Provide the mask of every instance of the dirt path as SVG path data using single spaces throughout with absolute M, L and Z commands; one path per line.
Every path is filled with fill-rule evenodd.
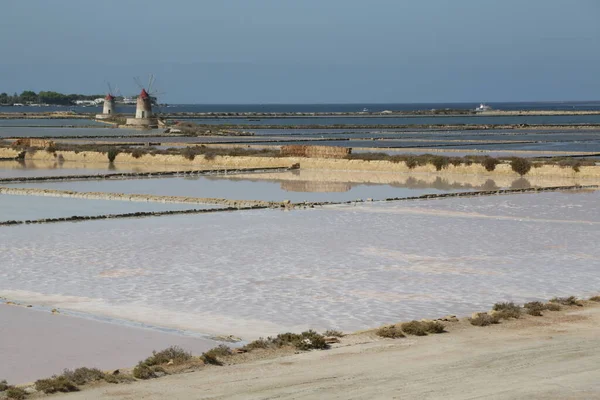
M 475 328 L 462 323 L 451 328 L 451 333 L 433 336 L 392 340 L 379 340 L 368 334 L 346 337 L 341 346 L 327 351 L 313 352 L 225 367 L 211 367 L 206 370 L 128 385 L 104 386 L 57 398 L 74 400 L 83 399 L 351 399 L 580 399 L 600 399 L 600 306 L 577 308 L 539 318 L 528 317 L 523 320 L 508 322 L 493 327 Z

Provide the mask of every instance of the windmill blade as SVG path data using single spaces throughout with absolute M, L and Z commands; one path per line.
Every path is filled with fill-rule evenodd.
M 149 74 L 149 80 L 147 88 L 148 92 L 151 92 L 155 81 L 155 78 L 153 74 Z
M 144 89 L 144 87 L 141 82 L 139 78 L 138 77 L 134 77 L 134 81 L 136 84 L 140 89 L 140 90 Z
M 115 89 L 114 96 L 118 97 L 122 97 L 122 92 L 121 94 L 120 88 L 116 87 L 115 86 L 114 91 Z

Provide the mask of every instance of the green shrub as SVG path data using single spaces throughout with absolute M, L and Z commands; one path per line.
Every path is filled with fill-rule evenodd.
M 0 392 L 6 391 L 10 386 L 8 384 L 6 380 L 0 380 Z
M 133 158 L 138 159 L 142 157 L 145 154 L 143 150 L 139 149 L 135 149 L 133 150 L 132 150 L 131 154 Z
M 323 334 L 324 336 L 329 337 L 341 337 L 345 336 L 343 332 L 342 331 L 334 330 L 326 330 Z
M 419 336 L 423 336 L 427 335 L 425 328 L 421 322 L 417 321 L 412 321 L 410 322 L 402 323 L 401 328 L 403 332 L 409 335 Z
M 475 326 L 488 326 L 494 324 L 498 324 L 500 320 L 499 316 L 494 315 L 490 315 L 487 313 L 479 313 L 474 317 L 469 319 L 471 324 Z
M 27 397 L 27 393 L 24 389 L 15 387 L 10 387 L 6 390 L 5 394 L 7 399 L 16 400 L 22 400 L 26 398 Z
M 514 318 L 516 319 L 520 318 L 522 311 L 520 307 L 512 302 L 506 302 L 504 303 L 496 303 L 492 309 L 496 312 L 495 314 L 501 319 L 507 319 Z
M 107 151 L 107 156 L 110 163 L 112 163 L 115 161 L 116 157 L 119 153 L 120 152 L 116 149 L 111 149 Z
M 182 151 L 181 149 L 181 154 L 182 156 L 190 161 L 193 161 L 195 158 L 196 154 L 193 148 L 191 147 L 185 147 Z
M 63 392 L 63 393 L 79 391 L 79 389 L 76 384 L 64 376 L 56 376 L 46 379 L 42 379 L 35 382 L 35 386 L 36 390 L 41 391 L 47 394 L 50 394 L 59 392 Z
M 566 306 L 582 306 L 583 304 L 574 296 L 569 296 L 571 297 L 554 298 L 549 301 L 552 303 L 554 303 Z
M 462 165 L 463 161 L 461 158 L 458 157 L 454 157 L 449 160 L 449 161 L 453 166 L 457 167 L 461 165 Z
M 417 165 L 418 167 L 418 160 L 413 157 L 408 157 L 404 162 L 409 169 L 414 169 Z
M 431 161 L 432 165 L 434 165 L 435 166 L 437 171 L 440 171 L 448 166 L 449 162 L 449 158 L 444 156 L 434 156 Z
M 514 157 L 511 162 L 511 166 L 512 170 L 522 176 L 526 175 L 531 169 L 532 165 L 530 161 L 524 158 Z
M 487 157 L 483 159 L 481 163 L 487 171 L 491 172 L 494 171 L 496 167 L 500 162 L 498 159 L 491 157 Z
M 382 327 L 377 330 L 376 333 L 380 337 L 396 339 L 397 338 L 404 338 L 405 336 L 403 332 L 399 328 L 394 325 L 383 327 Z
M 149 366 L 141 362 L 133 369 L 133 375 L 135 378 L 145 380 L 150 379 L 157 378 L 166 374 L 166 371 L 162 367 L 158 366 Z

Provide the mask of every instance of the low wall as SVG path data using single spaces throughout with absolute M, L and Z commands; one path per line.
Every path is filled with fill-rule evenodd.
M 326 146 L 296 145 L 285 145 L 281 147 L 281 155 L 284 156 L 331 159 L 342 159 L 351 154 L 351 148 L 342 147 Z
M 289 167 L 295 164 L 300 164 L 301 169 L 318 170 L 363 171 L 373 171 L 403 173 L 465 174 L 501 175 L 519 177 L 508 164 L 499 164 L 493 172 L 486 171 L 482 165 L 478 164 L 453 166 L 449 165 L 439 172 L 433 165 L 418 166 L 411 169 L 403 162 L 396 163 L 384 160 L 361 160 L 283 157 L 211 156 L 209 160 L 204 156 L 197 156 L 191 161 L 180 155 L 144 155 L 136 159 L 131 154 L 121 153 L 115 158 L 115 163 L 122 163 L 156 165 L 179 165 L 192 168 L 200 166 L 222 167 L 243 169 L 244 168 Z M 550 176 L 574 178 L 600 178 L 600 166 L 582 166 L 578 172 L 569 167 L 563 167 L 556 165 L 544 165 L 537 168 L 532 168 L 525 177 L 534 176 Z M 66 161 L 87 162 L 108 162 L 107 154 L 103 153 L 87 151 L 80 152 L 62 151 L 55 153 L 49 153 L 45 151 L 38 151 L 33 154 L 28 153 L 25 159 L 40 160 L 50 160 L 61 159 Z M 0 158 L 12 156 L 16 157 L 19 153 L 11 149 L 0 149 Z

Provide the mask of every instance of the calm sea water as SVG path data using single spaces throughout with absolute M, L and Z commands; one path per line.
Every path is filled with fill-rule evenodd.
M 384 103 L 380 104 L 364 103 L 360 104 L 176 104 L 156 107 L 157 111 L 173 113 L 178 112 L 359 112 L 366 108 L 374 113 L 386 110 L 400 110 L 404 111 L 419 110 L 444 109 L 448 108 L 455 109 L 475 109 L 480 103 Z M 579 102 L 512 102 L 486 103 L 493 108 L 499 110 L 600 110 L 600 101 L 581 101 Z M 50 107 L 0 107 L 0 112 L 42 112 L 71 110 L 79 112 L 93 112 L 100 111 L 102 107 L 65 107 L 54 106 Z M 128 106 L 120 105 L 118 111 L 125 113 L 133 113 L 134 106 Z

